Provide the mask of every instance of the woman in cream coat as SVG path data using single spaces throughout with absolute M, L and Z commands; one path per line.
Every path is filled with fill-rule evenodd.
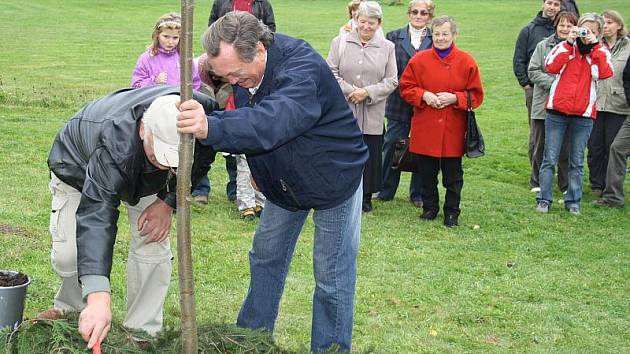
M 386 99 L 389 95 L 398 85 L 394 45 L 380 36 L 375 35 L 380 28 L 382 17 L 382 11 L 380 5 L 374 1 L 367 1 L 360 4 L 357 18 L 358 26 L 356 30 L 344 35 L 337 36 L 332 42 L 327 61 L 341 88 L 356 118 L 370 153 L 369 158 L 365 166 L 363 178 L 363 211 L 368 212 L 372 210 L 371 195 L 381 189 L 382 183 L 382 156 L 384 115 Z

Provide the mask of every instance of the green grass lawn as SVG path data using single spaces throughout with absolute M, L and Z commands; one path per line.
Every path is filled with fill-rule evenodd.
M 395 353 L 444 352 L 564 352 L 569 353 L 630 352 L 630 214 L 627 209 L 602 210 L 591 207 L 587 186 L 581 217 L 573 217 L 555 205 L 547 216 L 534 212 L 534 196 L 529 190 L 529 169 L 527 157 L 527 119 L 523 96 L 511 69 L 514 42 L 518 32 L 539 10 L 540 0 L 437 0 L 437 14 L 454 15 L 460 26 L 459 47 L 472 53 L 479 63 L 487 96 L 477 115 L 488 145 L 486 158 L 464 161 L 465 177 L 460 227 L 448 230 L 439 222 L 420 222 L 419 213 L 407 200 L 408 175 L 404 177 L 397 199 L 387 203 L 375 202 L 375 211 L 363 217 L 353 346 L 357 352 Z M 179 9 L 179 1 L 4 0 L 0 12 L 0 33 L 3 39 L 0 54 L 0 181 L 2 200 L 0 207 L 0 269 L 17 269 L 32 276 L 25 314 L 28 318 L 50 306 L 59 280 L 50 267 L 48 223 L 50 204 L 46 158 L 55 133 L 73 113 L 87 101 L 128 85 L 137 57 L 149 43 L 154 20 L 163 13 Z M 225 199 L 224 188 L 227 179 L 221 159 L 212 167 L 212 194 L 208 207 L 192 206 L 193 247 L 198 323 L 233 323 L 249 284 L 248 255 L 255 224 L 241 221 L 234 205 Z M 313 227 L 309 221 L 297 247 L 281 305 L 275 337 L 281 347 L 300 352 L 308 349 L 311 316 Z M 345 0 L 273 0 L 278 31 L 306 39 L 323 55 L 345 19 Z M 120 322 L 125 310 L 124 275 L 128 233 L 125 216 L 121 218 L 113 275 L 115 321 Z M 580 0 L 581 12 L 617 9 L 630 21 L 629 0 Z M 207 23 L 211 0 L 195 3 L 194 52 L 201 54 L 199 39 Z M 165 321 L 170 328 L 179 326 L 179 306 L 176 270 L 166 305 Z M 404 26 L 406 6 L 384 6 L 384 31 Z

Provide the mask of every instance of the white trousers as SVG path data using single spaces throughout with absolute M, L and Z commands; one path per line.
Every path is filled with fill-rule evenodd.
M 262 193 L 254 189 L 251 183 L 251 173 L 248 166 L 246 158 L 244 154 L 235 155 L 237 164 L 237 178 L 236 180 L 237 184 L 236 199 L 238 210 L 241 211 L 247 208 L 253 208 L 257 205 L 264 207 L 266 199 Z
M 162 328 L 163 307 L 170 282 L 172 267 L 172 256 L 168 237 L 163 242 L 144 244 L 137 228 L 137 222 L 143 210 L 156 200 L 156 195 L 143 197 L 135 207 L 125 203 L 127 209 L 131 236 L 127 264 L 127 312 L 123 325 L 128 328 L 143 330 L 153 336 Z M 52 194 L 52 204 L 49 229 L 52 237 L 51 259 L 53 268 L 61 278 L 61 285 L 54 299 L 54 308 L 66 311 L 80 311 L 85 307 L 80 286 L 78 281 L 76 235 L 76 213 L 81 197 L 81 192 L 63 182 L 51 173 L 50 190 Z

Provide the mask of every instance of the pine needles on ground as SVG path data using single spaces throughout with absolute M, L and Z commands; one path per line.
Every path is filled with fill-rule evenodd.
M 49 321 L 27 320 L 14 333 L 7 328 L 0 331 L 0 354 L 64 353 L 70 354 L 87 353 L 86 344 L 78 333 L 78 317 L 74 315 L 62 320 Z M 274 344 L 272 336 L 268 332 L 253 331 L 226 324 L 205 324 L 198 327 L 199 343 L 199 353 L 286 354 L 291 353 Z M 106 340 L 101 346 L 102 352 L 115 354 L 150 353 L 179 353 L 181 349 L 181 334 L 178 328 L 167 328 L 156 338 L 149 337 L 146 333 L 133 331 L 114 324 Z M 135 340 L 149 340 L 147 348 L 140 348 L 135 344 Z

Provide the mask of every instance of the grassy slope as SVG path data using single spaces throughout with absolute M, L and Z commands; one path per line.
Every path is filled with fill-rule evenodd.
M 544 216 L 533 213 L 533 195 L 528 191 L 527 124 L 522 95 L 510 69 L 515 36 L 538 9 L 540 1 L 456 0 L 439 2 L 437 13 L 454 15 L 460 24 L 459 47 L 473 53 L 480 65 L 487 98 L 477 113 L 490 151 L 483 159 L 465 161 L 466 184 L 463 193 L 461 227 L 449 231 L 438 223 L 420 223 L 403 187 L 395 201 L 375 204 L 376 211 L 364 218 L 357 290 L 354 348 L 379 352 L 464 351 L 618 352 L 630 350 L 630 326 L 628 210 L 598 210 L 587 205 L 592 199 L 586 195 L 581 218 L 574 218 L 556 209 Z M 0 223 L 18 227 L 26 231 L 0 234 L 0 269 L 13 268 L 28 273 L 34 280 L 29 290 L 26 317 L 50 305 L 58 281 L 49 267 L 48 214 L 50 199 L 47 189 L 46 154 L 56 131 L 85 101 L 127 85 L 136 58 L 148 43 L 153 21 L 163 12 L 179 9 L 178 1 L 7 1 L 0 15 L 0 32 L 5 40 L 0 61 L 0 183 L 3 187 Z M 255 225 L 243 223 L 224 196 L 225 171 L 220 160 L 212 170 L 213 193 L 209 207 L 193 207 L 195 273 L 199 322 L 233 322 L 248 284 L 247 254 Z M 310 222 L 297 248 L 286 287 L 276 332 L 279 344 L 297 350 L 307 347 L 310 324 L 312 226 Z M 273 0 L 279 31 L 307 39 L 323 56 L 344 17 L 345 0 Z M 117 242 L 114 270 L 115 315 L 119 320 L 124 312 L 124 261 L 127 250 L 126 242 Z M 584 1 L 579 1 L 582 12 L 615 8 L 630 18 L 630 3 L 624 0 Z M 176 271 L 166 307 L 166 322 L 177 326 L 179 311 Z M 405 8 L 385 6 L 385 31 L 404 25 Z M 196 1 L 195 39 L 205 27 L 211 1 Z M 128 239 L 126 219 L 122 213 L 120 239 Z M 200 54 L 200 45 L 195 41 L 195 52 Z

